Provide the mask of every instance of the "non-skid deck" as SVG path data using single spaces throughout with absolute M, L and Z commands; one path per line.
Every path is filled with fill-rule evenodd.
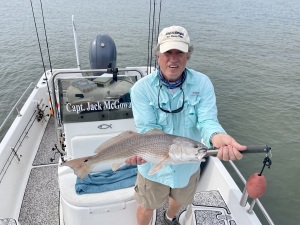
M 29 225 L 39 225 L 43 224 L 52 225 L 59 225 L 59 193 L 57 177 L 57 166 L 53 166 L 34 167 L 31 171 L 23 201 L 19 219 L 20 224 Z
M 58 154 L 53 162 L 50 159 L 54 157 L 54 153 L 52 150 L 56 141 L 55 127 L 53 119 L 52 117 L 47 126 L 46 130 L 39 148 L 33 163 L 30 175 L 25 193 L 19 218 L 19 223 L 23 225 L 39 225 L 43 224 L 52 225 L 60 225 L 59 212 L 59 194 L 57 170 L 58 158 Z M 196 192 L 193 204 L 193 215 L 197 224 L 206 225 L 237 225 L 233 219 L 230 211 L 219 192 L 216 189 L 211 191 L 203 192 Z M 164 206 L 156 211 L 155 225 L 163 225 L 163 214 L 167 207 L 167 203 Z M 0 223 L 7 225 L 13 224 L 13 221 L 6 220 L 8 221 L 0 221 Z M 184 215 L 187 207 L 183 207 L 178 215 Z
M 210 191 L 200 192 L 195 193 L 194 200 L 192 206 L 193 211 L 192 215 L 195 219 L 197 225 L 237 225 L 233 218 L 229 209 L 222 197 L 219 191 L 215 190 Z M 164 224 L 163 220 L 163 216 L 165 211 L 167 207 L 166 203 L 162 208 L 158 209 L 156 213 L 156 220 L 155 225 L 162 225 Z M 185 205 L 178 214 L 179 217 L 183 216 L 187 209 Z
M 56 142 L 55 125 L 54 126 L 53 116 L 49 121 L 41 143 L 38 150 L 32 166 L 31 172 L 29 178 L 25 192 L 19 217 L 19 223 L 22 225 L 39 225 L 43 224 L 52 225 L 59 225 L 59 194 L 57 170 L 57 165 L 58 161 L 57 157 L 52 163 L 50 159 L 55 156 L 52 150 Z

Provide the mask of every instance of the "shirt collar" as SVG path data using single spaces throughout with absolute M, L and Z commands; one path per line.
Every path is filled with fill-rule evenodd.
M 195 80 L 194 76 L 195 76 L 187 66 L 186 68 L 186 78 L 184 84 L 183 82 L 183 87 L 188 84 L 195 84 L 196 81 Z M 152 85 L 157 86 L 159 86 L 159 83 L 158 70 L 155 70 L 153 76 Z

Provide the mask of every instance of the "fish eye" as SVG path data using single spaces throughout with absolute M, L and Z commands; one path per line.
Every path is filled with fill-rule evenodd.
M 194 148 L 198 148 L 198 145 L 194 145 Z

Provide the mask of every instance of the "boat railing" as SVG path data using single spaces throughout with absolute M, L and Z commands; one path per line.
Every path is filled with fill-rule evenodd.
M 9 125 L 6 125 L 10 122 L 12 122 L 12 117 L 13 113 L 17 112 L 17 116 L 22 116 L 20 112 L 24 99 L 25 96 L 28 95 L 29 91 L 31 91 L 33 84 L 33 82 L 32 81 L 29 85 L 18 100 L 13 107 L 7 116 L 2 123 L 0 127 L 0 139 L 1 141 L 3 137 L 6 132 L 6 131 L 2 133 L 2 130 L 4 130 L 5 126 L 8 130 Z
M 267 221 L 270 225 L 274 225 L 274 223 L 269 215 L 263 206 L 259 199 L 253 199 L 253 200 L 248 210 L 246 211 L 250 214 L 253 213 L 253 208 L 255 204 L 256 203 L 258 207 Z M 242 174 L 234 163 L 233 161 L 229 161 L 229 162 L 231 166 L 238 176 L 243 183 L 245 186 L 246 184 L 246 180 L 243 176 Z M 248 195 L 245 187 L 243 193 L 243 194 L 240 201 L 240 205 L 243 207 L 247 206 L 246 205 L 245 203 L 247 202 Z

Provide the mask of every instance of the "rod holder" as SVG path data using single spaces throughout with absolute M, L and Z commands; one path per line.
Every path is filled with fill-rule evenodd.
M 245 187 L 243 191 L 243 193 L 240 201 L 240 205 L 243 207 L 245 207 L 247 203 L 248 195 L 248 193 L 246 187 Z
M 253 209 L 256 202 L 256 199 L 252 199 L 254 200 L 252 201 L 250 206 L 248 210 L 246 211 L 250 214 L 253 214 Z
M 16 151 L 12 146 L 11 149 L 14 155 L 17 159 L 18 163 L 19 162 L 21 161 L 19 156 L 18 155 Z

